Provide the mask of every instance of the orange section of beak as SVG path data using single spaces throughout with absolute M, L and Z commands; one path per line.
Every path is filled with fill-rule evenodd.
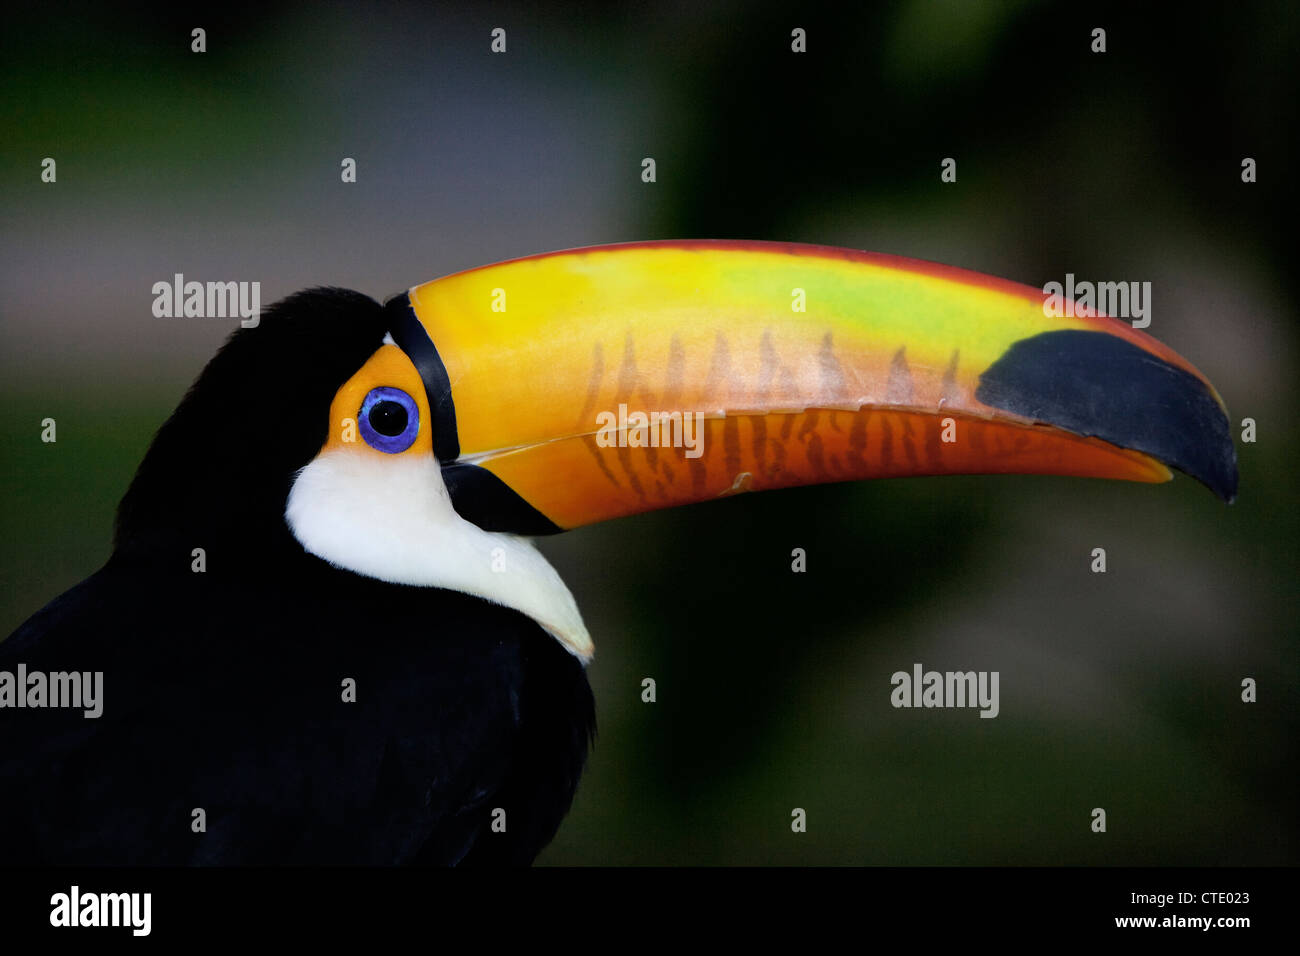
M 1168 481 L 1170 470 L 1148 456 L 1053 428 L 916 412 L 866 409 L 855 412 L 826 410 L 702 419 L 690 439 L 695 447 L 631 446 L 630 440 L 651 441 L 675 433 L 676 422 L 657 436 L 625 433 L 630 442 L 605 442 L 594 436 L 549 442 L 495 457 L 483 465 L 514 489 L 527 489 L 528 501 L 564 529 L 640 512 L 704 501 L 743 492 L 871 478 L 955 474 L 1060 474 L 1151 482 Z

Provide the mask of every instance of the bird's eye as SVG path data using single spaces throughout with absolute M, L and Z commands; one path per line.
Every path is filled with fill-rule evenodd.
M 359 426 L 363 437 L 370 446 L 385 453 L 395 454 L 406 450 L 414 441 L 419 431 L 419 412 L 415 401 L 404 390 L 388 387 L 378 387 L 370 391 L 364 399 L 358 417 Z

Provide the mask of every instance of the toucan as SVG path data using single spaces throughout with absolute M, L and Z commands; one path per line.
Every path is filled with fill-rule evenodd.
M 586 673 L 594 645 L 570 591 L 531 539 L 635 513 L 785 486 L 915 475 L 1026 473 L 1163 482 L 1177 468 L 1230 502 L 1237 489 L 1236 457 L 1224 402 L 1204 375 L 1160 341 L 1094 308 L 1046 309 L 1042 290 L 936 263 L 823 246 L 704 240 L 628 243 L 555 252 L 475 268 L 417 286 L 382 303 L 354 291 L 319 287 L 286 297 L 227 340 L 158 432 L 119 506 L 112 555 L 103 568 L 38 611 L 0 646 L 0 862 L 75 864 L 528 864 L 549 843 L 569 808 L 595 732 L 594 703 Z

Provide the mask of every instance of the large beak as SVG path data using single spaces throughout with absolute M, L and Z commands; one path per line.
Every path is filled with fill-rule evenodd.
M 1224 404 L 1205 377 L 1177 353 L 1121 321 L 1099 316 L 1047 317 L 1040 290 L 967 271 L 906 259 L 819 246 L 749 242 L 683 241 L 593 247 L 503 262 L 429 282 L 390 302 L 394 338 L 422 371 L 434 419 L 434 446 L 458 512 L 489 530 L 537 534 L 750 490 L 869 478 L 964 473 L 1036 473 L 1161 482 L 1180 468 L 1228 501 L 1236 494 L 1236 462 Z

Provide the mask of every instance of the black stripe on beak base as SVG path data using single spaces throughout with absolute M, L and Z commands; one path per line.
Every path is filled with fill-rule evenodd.
M 460 456 L 455 410 L 449 378 L 444 364 L 424 327 L 415 315 L 406 292 L 389 299 L 383 306 L 389 318 L 389 331 L 395 343 L 411 360 L 423 380 L 432 417 L 434 455 L 443 463 L 450 463 Z
M 423 325 L 415 315 L 407 293 L 388 299 L 384 306 L 389 318 L 389 331 L 395 343 L 410 359 L 421 376 L 431 411 L 433 449 L 454 508 L 461 517 L 487 531 L 533 536 L 556 534 L 563 530 L 531 505 L 493 473 L 477 465 L 456 462 L 460 452 L 455 410 L 449 377 L 442 359 Z

